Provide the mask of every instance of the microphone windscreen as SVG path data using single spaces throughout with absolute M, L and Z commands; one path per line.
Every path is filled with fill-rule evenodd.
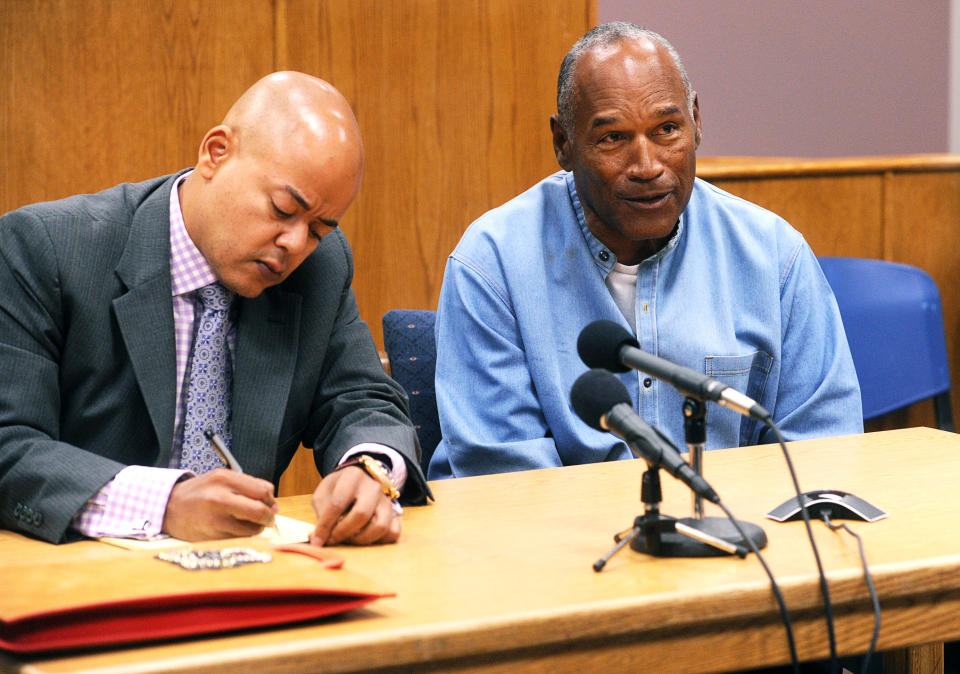
M 620 349 L 626 345 L 638 347 L 637 341 L 630 333 L 617 323 L 607 320 L 597 320 L 586 326 L 581 332 L 578 338 L 577 347 L 578 353 L 584 363 L 591 368 L 601 368 L 614 372 L 625 372 L 629 369 L 620 361 Z
M 617 404 L 626 403 L 632 407 L 631 399 L 627 390 L 623 383 L 607 371 L 598 369 L 592 369 L 580 375 L 573 385 L 570 394 L 572 407 L 577 415 L 587 424 L 596 430 L 606 430 L 600 425 L 601 418 L 612 410 Z

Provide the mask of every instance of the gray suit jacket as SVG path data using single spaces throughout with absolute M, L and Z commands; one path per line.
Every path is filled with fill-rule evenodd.
M 0 217 L 0 527 L 17 530 L 51 541 L 65 541 L 71 517 L 125 465 L 167 466 L 170 460 L 176 400 L 174 332 L 169 261 L 169 196 L 175 175 L 135 184 L 123 184 L 100 193 L 27 206 Z M 301 442 L 314 450 L 319 472 L 329 473 L 349 448 L 361 442 L 379 442 L 403 454 L 410 474 L 403 500 L 421 504 L 429 493 L 417 460 L 419 449 L 402 390 L 383 371 L 367 325 L 360 319 L 352 288 L 352 257 L 344 235 L 338 230 L 323 238 L 315 252 L 283 283 L 252 299 L 238 298 L 233 405 L 233 451 L 246 472 L 276 482 Z

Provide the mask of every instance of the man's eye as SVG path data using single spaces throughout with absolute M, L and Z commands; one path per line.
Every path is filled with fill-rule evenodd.
M 286 218 L 291 217 L 292 214 L 284 211 L 278 207 L 275 203 L 272 203 L 272 207 L 275 212 L 279 217 Z
M 618 142 L 624 139 L 621 133 L 609 133 L 600 138 L 599 144 L 609 144 Z
M 661 128 L 661 132 L 666 135 L 676 132 L 679 128 L 678 124 L 672 123 L 666 123 Z

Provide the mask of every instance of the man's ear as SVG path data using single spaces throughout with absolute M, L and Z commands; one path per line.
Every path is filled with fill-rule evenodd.
M 236 151 L 236 136 L 228 125 L 218 125 L 208 131 L 201 142 L 196 169 L 204 178 L 209 179 L 219 168 L 226 159 Z
M 550 125 L 555 155 L 560 166 L 565 170 L 572 170 L 571 160 L 572 156 L 569 137 L 563 125 L 559 119 L 558 115 L 552 115 L 550 118 Z
M 699 106 L 698 94 L 694 91 L 693 108 L 693 112 L 695 128 L 695 149 L 699 147 L 702 139 L 701 120 Z

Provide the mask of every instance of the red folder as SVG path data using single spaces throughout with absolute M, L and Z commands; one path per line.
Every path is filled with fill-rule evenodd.
M 54 559 L 2 565 L 8 590 L 0 595 L 0 647 L 14 652 L 26 653 L 101 646 L 208 634 L 311 620 L 361 607 L 381 597 L 395 596 L 374 587 L 366 578 L 342 569 L 329 569 L 312 557 L 272 550 L 272 561 L 224 569 L 192 571 L 155 559 L 152 552 L 112 549 L 70 562 L 63 554 L 52 555 Z M 237 540 L 203 547 L 236 547 Z M 50 546 L 60 554 L 71 546 Z

